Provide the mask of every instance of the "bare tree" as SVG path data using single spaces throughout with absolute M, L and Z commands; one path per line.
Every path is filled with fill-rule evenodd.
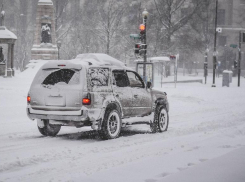
M 110 54 L 113 47 L 118 43 L 118 38 L 120 39 L 118 35 L 118 34 L 123 27 L 123 19 L 126 8 L 126 4 L 122 2 L 118 2 L 117 0 L 110 0 L 106 2 L 103 2 L 98 0 L 97 3 L 97 13 L 98 11 L 97 17 L 97 21 L 94 22 L 94 27 L 97 27 L 92 30 L 94 34 L 98 37 L 101 43 L 105 45 L 105 53 Z
M 163 49 L 171 51 L 172 46 L 174 46 L 174 44 L 172 40 L 177 32 L 188 23 L 196 12 L 201 3 L 201 0 L 192 1 L 190 0 L 154 0 L 155 7 L 158 14 L 158 19 L 162 26 L 161 28 L 163 33 L 163 35 L 162 39 L 164 40 L 164 44 Z

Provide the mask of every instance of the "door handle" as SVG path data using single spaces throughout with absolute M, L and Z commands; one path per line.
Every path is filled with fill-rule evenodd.
M 138 95 L 134 95 L 135 98 L 138 98 Z

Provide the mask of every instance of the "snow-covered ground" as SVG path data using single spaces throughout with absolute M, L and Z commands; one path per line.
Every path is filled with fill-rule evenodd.
M 103 141 L 89 128 L 78 128 L 63 127 L 57 137 L 44 137 L 39 133 L 35 122 L 28 119 L 26 115 L 26 98 L 29 87 L 38 67 L 31 67 L 22 73 L 17 73 L 14 78 L 0 78 L 0 181 L 67 181 L 100 182 L 202 182 L 245 182 L 245 79 L 241 77 L 241 87 L 237 88 L 237 77 L 233 79 L 230 87 L 221 87 L 222 77 L 216 79 L 217 87 L 212 88 L 212 74 L 209 75 L 207 84 L 193 83 L 178 83 L 176 89 L 174 84 L 163 84 L 162 88 L 157 88 L 167 92 L 170 105 L 170 121 L 169 130 L 164 133 L 151 134 L 148 125 L 138 125 L 124 129 L 120 137 L 114 140 Z

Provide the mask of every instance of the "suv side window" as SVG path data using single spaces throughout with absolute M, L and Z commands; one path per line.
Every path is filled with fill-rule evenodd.
M 127 71 L 127 73 L 129 80 L 130 87 L 135 87 L 144 88 L 144 83 L 141 77 L 136 73 L 131 71 Z
M 109 78 L 109 69 L 107 68 L 91 68 L 88 70 L 89 80 L 90 78 L 90 83 L 92 87 L 97 86 L 97 87 L 104 86 L 108 86 Z
M 116 86 L 121 87 L 125 87 L 129 86 L 128 78 L 126 72 L 124 71 L 114 70 L 116 71 L 113 71 L 114 78 L 116 82 Z

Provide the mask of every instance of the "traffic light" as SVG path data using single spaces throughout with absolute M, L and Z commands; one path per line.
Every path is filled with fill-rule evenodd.
M 147 45 L 146 44 L 136 43 L 135 46 L 135 54 L 141 54 L 139 55 L 146 54 L 147 50 Z
M 146 33 L 145 29 L 145 25 L 143 24 L 142 23 L 139 27 L 140 31 L 141 39 L 142 42 L 144 42 Z
M 147 52 L 147 45 L 145 44 L 141 44 L 140 49 L 140 54 L 146 54 Z
M 238 62 L 236 61 L 234 61 L 234 68 L 237 68 L 238 66 Z
M 204 68 L 206 71 L 208 67 L 208 63 L 206 62 L 204 62 Z
M 176 56 L 172 55 L 170 55 L 170 60 L 175 60 L 176 58 Z
M 140 53 L 140 49 L 141 45 L 140 43 L 136 43 L 135 46 L 135 54 L 139 54 Z

